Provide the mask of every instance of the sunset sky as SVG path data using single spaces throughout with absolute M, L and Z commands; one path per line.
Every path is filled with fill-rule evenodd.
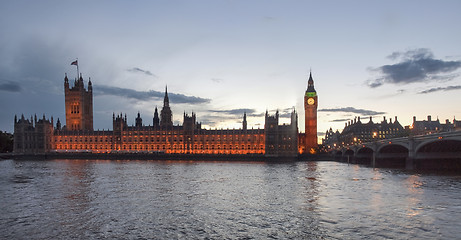
M 345 122 L 359 116 L 368 120 L 370 115 L 376 121 L 397 116 L 402 125 L 410 125 L 413 116 L 423 120 L 429 115 L 434 119 L 461 119 L 461 32 L 459 28 L 461 1 L 259 1 L 218 1 L 7 1 L 0 1 L 0 130 L 12 132 L 14 116 L 23 114 L 28 117 L 33 114 L 51 116 L 65 123 L 63 79 L 66 72 L 71 80 L 77 76 L 76 67 L 69 64 L 78 58 L 80 71 L 86 83 L 91 77 L 94 91 L 94 129 L 112 129 L 112 113 L 127 113 L 129 125 L 134 124 L 135 115 L 140 112 L 145 125 L 151 124 L 155 106 L 161 108 L 165 88 L 167 84 L 175 124 L 182 124 L 183 113 L 196 112 L 198 121 L 206 128 L 240 128 L 244 111 L 248 114 L 248 127 L 263 128 L 265 110 L 273 113 L 278 109 L 284 117 L 295 107 L 299 115 L 299 130 L 304 131 L 303 97 L 311 69 L 319 100 L 318 125 L 319 138 L 330 127 L 341 130 Z M 290 118 L 282 118 L 281 123 L 288 122 Z

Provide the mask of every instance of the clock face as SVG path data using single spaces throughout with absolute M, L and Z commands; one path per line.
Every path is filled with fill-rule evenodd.
M 313 105 L 315 102 L 314 98 L 308 98 L 307 102 L 309 105 Z

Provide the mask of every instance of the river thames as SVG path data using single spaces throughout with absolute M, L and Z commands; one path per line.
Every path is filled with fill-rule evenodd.
M 393 169 L 375 169 L 367 167 L 334 162 L 295 162 L 291 163 L 183 161 L 132 161 L 77 160 L 27 161 L 2 160 L 0 164 L 0 239 L 263 239 L 455 239 L 461 236 L 459 221 L 461 217 L 461 175 L 407 172 Z

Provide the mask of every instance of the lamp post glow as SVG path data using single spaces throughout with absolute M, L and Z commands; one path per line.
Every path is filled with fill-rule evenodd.
M 375 168 L 376 160 L 376 153 L 377 155 L 376 150 L 377 152 L 376 142 L 377 132 L 373 132 L 373 149 L 374 147 L 373 152 L 372 163 L 372 167 Z

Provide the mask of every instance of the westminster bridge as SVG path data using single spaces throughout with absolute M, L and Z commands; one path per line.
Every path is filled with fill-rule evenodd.
M 461 131 L 454 131 L 452 132 L 444 132 L 431 134 L 379 140 L 363 143 L 358 143 L 337 147 L 329 152 L 334 155 L 336 161 L 343 161 L 351 163 L 368 164 L 374 167 L 385 167 L 413 169 L 452 170 L 461 170 Z

